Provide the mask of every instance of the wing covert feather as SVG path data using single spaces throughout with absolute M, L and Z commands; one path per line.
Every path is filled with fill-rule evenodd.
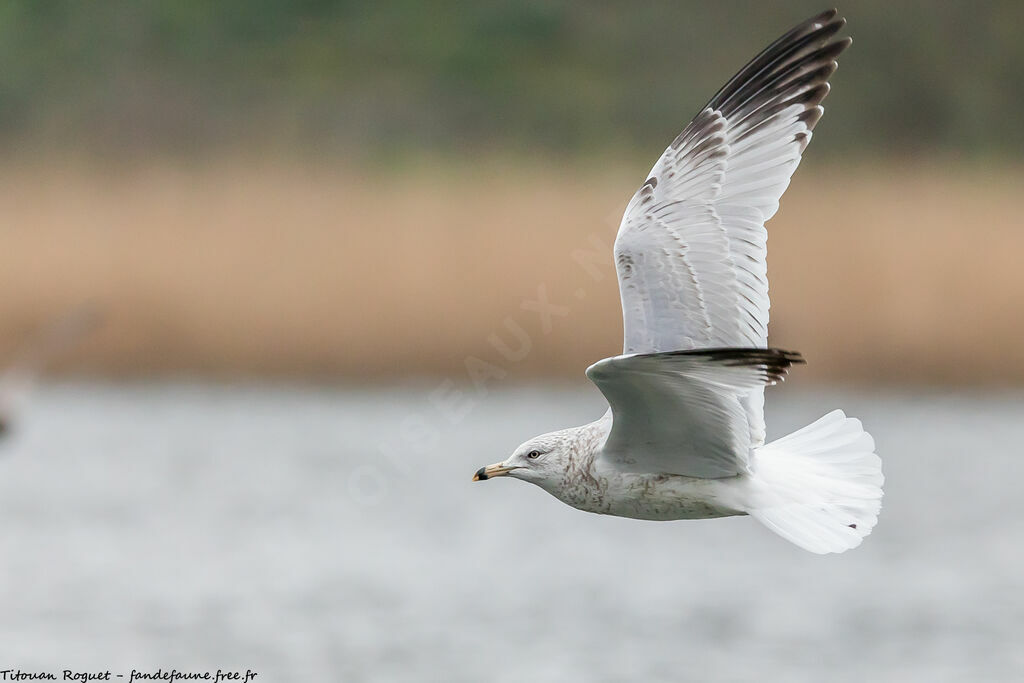
M 748 348 L 730 348 L 627 355 L 602 360 L 590 367 L 586 373 L 606 397 L 612 412 L 612 429 L 599 457 L 623 471 L 679 475 L 703 478 L 729 477 L 747 471 L 750 446 L 748 421 L 742 398 L 782 379 L 791 365 L 803 362 L 800 354 L 776 349 Z

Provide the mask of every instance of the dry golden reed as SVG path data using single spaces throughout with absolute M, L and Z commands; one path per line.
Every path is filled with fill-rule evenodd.
M 154 163 L 115 168 L 70 164 L 9 165 L 0 172 L 0 359 L 12 357 L 34 329 L 80 301 L 95 300 L 106 310 L 106 325 L 59 366 L 120 375 L 187 373 L 220 376 L 251 375 L 332 379 L 398 379 L 424 375 L 463 376 L 467 356 L 495 365 L 512 380 L 546 376 L 581 378 L 585 365 L 620 349 L 621 322 L 610 248 L 622 209 L 646 169 L 641 163 L 599 164 L 602 172 L 548 163 L 506 165 L 493 160 L 478 167 L 425 164 L 401 171 L 369 172 L 313 164 L 233 161 L 195 166 Z M 772 344 L 804 352 L 809 366 L 796 370 L 803 378 L 888 383 L 1018 383 L 1024 380 L 1024 220 L 1024 172 L 921 165 L 838 168 L 803 165 L 769 227 Z

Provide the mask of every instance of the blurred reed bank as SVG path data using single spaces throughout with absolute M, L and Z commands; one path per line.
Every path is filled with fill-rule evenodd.
M 228 163 L 196 169 L 153 166 L 116 173 L 79 168 L 7 169 L 0 175 L 0 213 L 4 218 L 0 271 L 1 350 L 8 354 L 45 321 L 85 296 L 104 305 L 107 323 L 61 363 L 122 375 L 156 372 L 370 378 L 428 374 L 463 375 L 467 355 L 502 367 L 511 377 L 543 375 L 579 377 L 586 364 L 617 352 L 621 339 L 620 306 L 610 250 L 621 210 L 646 168 L 636 164 L 602 168 L 504 165 L 363 176 L 344 169 Z M 834 168 L 809 163 L 800 170 L 769 229 L 773 344 L 801 349 L 810 361 L 799 376 L 849 380 L 1001 382 L 1024 381 L 1024 271 L 1019 266 L 1024 226 L 1013 218 L 1024 210 L 1024 172 L 952 172 L 931 166 Z
M 102 307 L 105 325 L 57 363 L 57 371 L 130 376 L 177 374 L 372 380 L 427 376 L 466 377 L 467 363 L 510 378 L 580 377 L 585 365 L 617 351 L 622 335 L 611 247 L 623 207 L 656 157 L 723 80 L 787 25 L 822 8 L 810 1 L 741 5 L 696 3 L 512 3 L 491 1 L 465 8 L 415 3 L 136 3 L 8 2 L 0 14 L 0 144 L 0 361 L 13 358 L 33 332 L 86 299 Z M 815 139 L 768 229 L 772 344 L 801 350 L 810 361 L 800 378 L 847 382 L 1009 384 L 1024 382 L 1024 270 L 1018 264 L 1024 241 L 1023 93 L 1007 84 L 1024 82 L 1024 8 L 1008 0 L 979 5 L 863 2 L 843 8 L 855 46 L 843 57 Z

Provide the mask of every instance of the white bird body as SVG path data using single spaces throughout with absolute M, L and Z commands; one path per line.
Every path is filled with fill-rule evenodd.
M 637 519 L 662 521 L 688 519 L 703 519 L 746 514 L 740 506 L 750 482 L 747 478 L 707 479 L 677 475 L 625 472 L 610 465 L 606 459 L 600 457 L 601 446 L 606 442 L 612 428 L 611 413 L 607 414 L 598 421 L 546 435 L 547 439 L 558 443 L 557 450 L 567 455 L 564 477 L 544 479 L 536 483 L 563 502 L 582 511 Z
M 831 480 L 828 468 L 822 473 L 801 471 L 802 459 L 798 457 L 795 465 L 778 451 L 785 440 L 754 450 L 754 471 L 723 478 L 705 478 L 659 473 L 625 472 L 614 466 L 600 452 L 613 428 L 610 411 L 598 421 L 538 437 L 552 444 L 557 451 L 566 454 L 564 476 L 535 482 L 561 501 L 582 511 L 652 521 L 707 519 L 748 514 L 819 499 L 820 480 L 806 486 L 805 478 Z M 873 442 L 857 420 L 848 418 L 840 411 L 835 411 L 792 436 L 814 434 L 834 453 L 837 445 L 847 445 L 856 456 L 873 451 Z M 876 500 L 876 492 L 881 483 L 880 472 L 870 458 L 858 481 L 844 481 L 843 486 L 859 491 L 867 501 Z M 835 528 L 834 532 L 847 542 L 867 535 L 875 521 L 868 517 L 856 527 Z M 872 516 L 877 515 L 878 505 L 868 505 Z M 846 523 L 857 525 L 858 519 Z
M 676 475 L 617 472 L 601 465 L 600 459 L 592 458 L 588 474 L 594 479 L 581 481 L 571 485 L 562 485 L 555 494 L 561 501 L 583 511 L 635 519 L 657 521 L 706 519 L 747 514 L 741 506 L 751 482 L 749 478 L 739 476 L 728 479 L 705 479 Z
M 841 552 L 859 544 L 875 525 L 881 504 L 883 476 L 873 440 L 856 420 L 837 410 L 789 436 L 765 444 L 764 387 L 781 381 L 791 365 L 804 362 L 800 354 L 767 347 L 768 295 L 765 222 L 772 217 L 819 119 L 836 58 L 851 42 L 834 36 L 845 23 L 832 9 L 797 25 L 767 48 L 732 78 L 667 148 L 625 210 L 614 248 L 624 321 L 624 354 L 596 362 L 586 372 L 608 400 L 610 410 L 597 422 L 536 437 L 521 445 L 508 460 L 478 470 L 475 480 L 507 475 L 537 484 L 567 504 L 585 511 L 649 520 L 699 519 L 748 514 L 794 543 L 815 553 Z

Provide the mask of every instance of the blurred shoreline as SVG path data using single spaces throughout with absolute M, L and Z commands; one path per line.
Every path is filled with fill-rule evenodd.
M 369 380 L 426 377 L 577 378 L 587 364 L 620 350 L 620 313 L 610 249 L 622 210 L 650 162 L 602 157 L 566 163 L 488 157 L 477 162 L 428 160 L 376 169 L 269 157 L 187 162 L 149 160 L 144 163 L 8 162 L 0 170 L 0 365 L 46 321 L 84 300 L 94 300 L 104 311 L 107 325 L 55 366 L 56 371 L 116 377 L 167 375 Z M 1024 381 L 1024 281 L 1017 262 L 1023 245 L 1024 167 L 936 162 L 828 164 L 803 163 L 768 229 L 772 344 L 802 350 L 810 363 L 800 376 L 806 380 L 902 384 L 1010 385 Z

